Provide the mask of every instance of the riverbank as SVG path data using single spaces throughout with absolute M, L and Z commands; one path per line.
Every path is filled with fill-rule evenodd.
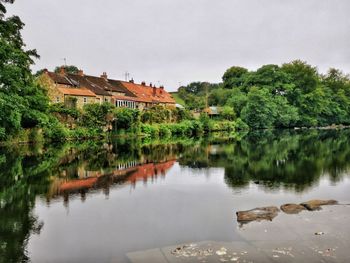
M 57 142 L 68 141 L 101 140 L 109 141 L 112 138 L 130 138 L 137 137 L 153 139 L 163 139 L 168 140 L 172 138 L 188 138 L 208 136 L 211 133 L 215 133 L 219 132 L 230 133 L 230 137 L 235 138 L 241 138 L 242 134 L 246 134 L 249 132 L 269 130 L 272 131 L 277 130 L 335 130 L 350 129 L 350 125 L 335 125 L 315 127 L 292 127 L 288 129 L 277 129 L 277 128 L 253 130 L 248 128 L 238 121 L 217 121 L 210 120 L 210 123 L 203 124 L 198 120 L 193 120 L 176 123 L 167 123 L 145 124 L 141 124 L 137 127 L 127 130 L 123 129 L 114 131 L 104 131 L 96 129 L 80 127 L 73 129 L 67 129 L 58 133 L 54 137 L 54 139 L 46 137 L 42 129 L 37 128 L 29 129 L 24 129 L 9 138 L 5 141 L 0 141 L 0 146 L 24 144 Z

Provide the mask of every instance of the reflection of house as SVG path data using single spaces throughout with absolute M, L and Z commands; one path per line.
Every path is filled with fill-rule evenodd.
M 168 161 L 157 163 L 149 163 L 138 165 L 135 163 L 136 166 L 124 165 L 126 166 L 120 166 L 121 169 L 117 169 L 112 172 L 107 174 L 103 174 L 102 172 L 90 171 L 85 171 L 83 172 L 78 170 L 79 178 L 83 179 L 75 179 L 71 180 L 63 179 L 58 179 L 54 181 L 51 187 L 50 196 L 64 195 L 67 196 L 72 193 L 76 193 L 79 192 L 83 193 L 90 189 L 108 189 L 110 185 L 117 183 L 123 183 L 128 182 L 135 186 L 137 181 L 142 181 L 146 182 L 150 178 L 152 179 L 157 177 L 157 175 L 165 176 L 166 172 L 175 164 L 175 160 Z
M 151 84 L 147 86 L 145 82 L 136 85 L 132 79 L 130 82 L 109 79 L 106 73 L 104 73 L 99 77 L 85 75 L 82 70 L 75 74 L 66 73 L 62 67 L 60 73 L 56 73 L 45 70 L 41 78 L 41 83 L 48 88 L 48 94 L 52 103 L 68 103 L 72 100 L 78 108 L 82 108 L 85 104 L 94 103 L 110 102 L 119 107 L 123 107 L 143 109 L 153 105 L 161 105 L 175 107 L 175 101 L 169 93 L 165 90 L 163 86 L 157 87 Z
M 160 174 L 161 176 L 165 176 L 166 172 L 174 165 L 175 161 L 176 160 L 171 160 L 173 161 L 166 161 L 168 162 L 154 164 L 154 163 L 145 164 L 137 167 L 137 170 L 126 180 L 134 184 L 138 181 L 142 180 L 145 181 L 149 178 L 155 177 Z

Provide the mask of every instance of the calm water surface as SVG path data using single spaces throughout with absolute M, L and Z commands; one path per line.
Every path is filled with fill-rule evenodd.
M 30 261 L 35 262 L 128 262 L 126 253 L 190 242 L 198 242 L 207 240 L 226 241 L 240 240 L 239 227 L 236 221 L 235 212 L 261 206 L 282 204 L 286 202 L 301 202 L 312 198 L 333 199 L 346 202 L 350 200 L 350 131 L 310 131 L 259 132 L 232 137 L 222 134 L 203 139 L 144 140 L 116 140 L 109 143 L 86 142 L 45 147 L 40 145 L 0 149 L 0 262 Z

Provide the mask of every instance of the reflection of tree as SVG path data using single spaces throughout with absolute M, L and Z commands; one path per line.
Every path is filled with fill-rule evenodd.
M 284 131 L 280 132 L 262 131 L 249 134 L 237 141 L 224 136 L 204 138 L 199 140 L 185 139 L 150 140 L 146 138 L 137 138 L 131 139 L 123 138 L 115 139 L 110 143 L 84 142 L 75 144 L 53 145 L 47 148 L 36 146 L 25 146 L 18 148 L 0 148 L 0 262 L 13 262 L 26 261 L 26 243 L 31 233 L 39 232 L 43 224 L 32 214 L 36 195 L 47 195 L 47 203 L 55 194 L 61 182 L 68 182 L 72 180 L 83 181 L 94 177 L 99 178 L 93 186 L 102 190 L 107 194 L 111 185 L 123 182 L 129 179 L 137 180 L 143 176 L 134 173 L 138 165 L 145 165 L 152 168 L 150 174 L 159 173 L 161 176 L 174 159 L 178 158 L 180 165 L 196 168 L 219 167 L 225 168 L 225 179 L 228 186 L 240 188 L 246 186 L 251 182 L 258 183 L 269 189 L 281 187 L 289 188 L 298 191 L 303 191 L 319 180 L 324 173 L 329 174 L 332 181 L 339 181 L 350 166 L 350 130 L 336 131 Z M 128 172 L 119 177 L 110 177 L 119 165 L 124 165 L 130 163 L 136 164 Z M 84 188 L 79 190 L 83 200 L 89 190 Z M 68 202 L 69 192 L 63 198 Z
M 25 246 L 30 233 L 38 233 L 43 225 L 33 216 L 32 211 L 34 204 L 36 194 L 45 192 L 47 185 L 47 177 L 41 175 L 46 164 L 47 160 L 35 160 L 31 154 L 36 154 L 29 149 L 26 154 L 20 154 L 16 151 L 6 151 L 6 154 L 0 150 L 1 161 L 0 164 L 0 251 L 0 262 L 17 262 L 26 261 L 27 257 L 25 253 Z
M 317 182 L 324 173 L 328 173 L 332 181 L 338 181 L 350 167 L 350 150 L 349 146 L 350 138 L 350 131 L 346 130 L 340 131 L 333 130 L 327 131 L 308 130 L 307 132 L 283 131 L 266 131 L 252 132 L 239 141 L 228 143 L 219 144 L 213 154 L 210 150 L 213 146 L 213 142 L 204 143 L 199 147 L 191 149 L 180 158 L 180 164 L 195 168 L 208 167 L 225 167 L 225 182 L 232 187 L 240 187 L 248 185 L 251 181 L 261 184 L 268 188 L 284 187 L 302 191 Z

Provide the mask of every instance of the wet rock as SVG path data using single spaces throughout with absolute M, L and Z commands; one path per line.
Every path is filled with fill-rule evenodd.
M 220 249 L 216 251 L 216 254 L 220 256 L 228 254 L 227 253 L 227 249 L 223 247 L 221 248 Z
M 302 205 L 298 204 L 285 204 L 281 206 L 280 209 L 284 212 L 288 214 L 297 214 L 303 210 L 307 209 Z
M 334 205 L 338 203 L 336 200 L 312 200 L 299 204 L 305 207 L 307 209 L 311 211 L 320 210 L 322 205 Z
M 253 221 L 268 220 L 272 221 L 272 219 L 276 217 L 278 214 L 279 210 L 278 208 L 274 206 L 269 206 L 271 207 L 265 207 L 255 208 L 250 210 L 244 211 L 240 211 L 236 212 L 237 217 L 237 221 L 243 223 Z
M 315 232 L 315 235 L 324 235 L 324 232 Z

